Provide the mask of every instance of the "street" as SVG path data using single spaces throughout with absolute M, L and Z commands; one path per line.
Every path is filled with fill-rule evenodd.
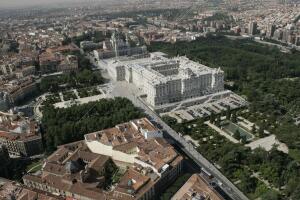
M 200 166 L 204 168 L 214 176 L 218 183 L 223 183 L 219 185 L 232 199 L 237 200 L 248 200 L 248 198 L 232 183 L 212 164 L 197 151 L 194 149 L 193 145 L 189 143 L 169 126 L 153 111 L 140 99 L 136 95 L 138 94 L 138 90 L 128 83 L 122 82 L 115 82 L 113 90 L 111 94 L 114 96 L 118 96 L 125 97 L 131 100 L 134 105 L 144 110 L 147 115 L 154 121 L 160 125 L 165 132 L 172 138 L 177 142 L 178 146 L 180 146 L 182 151 L 184 152 Z

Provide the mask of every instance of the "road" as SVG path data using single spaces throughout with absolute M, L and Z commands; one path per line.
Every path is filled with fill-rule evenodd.
M 136 96 L 140 92 L 129 84 L 124 82 L 116 82 L 112 85 L 115 85 L 113 90 L 111 94 L 114 96 L 118 96 L 125 97 L 131 100 L 134 104 L 136 106 L 144 110 L 146 114 L 148 114 L 152 119 L 154 121 L 159 124 L 162 128 L 171 138 L 177 142 L 178 146 L 180 146 L 182 151 L 184 152 L 192 159 L 201 167 L 203 167 L 213 175 L 218 181 L 222 183 L 221 187 L 232 199 L 237 200 L 248 200 L 248 198 L 232 183 L 212 164 L 205 158 L 196 150 L 194 149 L 193 145 L 189 143 L 169 126 L 153 111 L 141 100 Z
M 40 109 L 41 108 L 41 104 L 42 104 L 44 100 L 42 99 L 46 97 L 45 96 L 49 95 L 51 93 L 46 93 L 36 98 L 36 102 L 35 100 L 33 107 L 34 117 L 37 121 L 41 121 L 42 117 L 42 113 Z
M 282 52 L 291 52 L 289 51 L 293 48 L 290 46 L 284 46 L 280 44 L 270 42 L 262 40 L 255 38 L 254 37 L 253 41 L 263 44 L 270 46 L 275 46 L 279 48 Z M 251 37 L 236 36 L 226 35 L 224 36 L 230 39 L 236 40 L 241 39 L 247 39 L 248 37 L 248 39 Z M 295 49 L 299 51 L 300 51 L 300 47 L 298 46 L 294 46 Z

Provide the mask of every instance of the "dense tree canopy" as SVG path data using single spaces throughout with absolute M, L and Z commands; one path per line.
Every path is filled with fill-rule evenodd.
M 238 180 L 240 182 L 238 185 L 240 189 L 248 195 L 250 199 L 260 197 L 263 199 L 280 199 L 284 198 L 275 191 L 270 189 L 263 183 L 252 176 L 256 173 L 263 179 L 268 181 L 274 188 L 287 187 L 281 192 L 286 194 L 290 197 L 297 195 L 294 191 L 299 187 L 300 181 L 299 183 L 300 172 L 299 163 L 286 154 L 273 148 L 272 150 L 268 152 L 260 148 L 253 150 L 240 144 L 234 144 L 224 137 L 220 135 L 203 123 L 202 118 L 192 122 L 176 123 L 173 118 L 169 117 L 162 118 L 175 130 L 182 133 L 184 135 L 189 135 L 199 143 L 197 150 L 209 160 L 217 164 L 221 167 L 221 171 L 228 177 L 234 181 Z
M 73 41 L 78 47 L 80 44 L 80 42 L 85 41 L 92 41 L 96 43 L 104 41 L 105 39 L 110 37 L 110 32 L 105 33 L 97 31 L 93 31 L 95 32 L 91 32 L 85 33 L 79 36 L 77 36 L 73 38 L 69 39 L 69 38 L 66 40 L 71 41 Z
M 92 86 L 101 84 L 105 81 L 99 72 L 93 72 L 90 70 L 84 69 L 84 70 L 77 73 L 63 74 L 64 75 L 52 76 L 46 77 L 41 80 L 40 86 L 40 90 L 43 92 L 55 92 L 66 89 L 71 88 L 79 88 Z
M 149 51 L 162 51 L 171 54 L 172 56 L 181 55 L 185 55 L 191 59 L 212 67 L 221 67 L 225 72 L 226 81 L 233 83 L 226 87 L 242 95 L 246 96 L 249 102 L 251 102 L 250 109 L 250 113 L 257 113 L 253 118 L 254 122 L 257 122 L 276 134 L 279 139 L 287 144 L 290 148 L 300 150 L 300 128 L 296 126 L 291 118 L 300 115 L 300 52 L 294 51 L 291 53 L 283 53 L 276 47 L 271 47 L 263 45 L 247 39 L 241 40 L 232 40 L 222 36 L 209 36 L 206 38 L 200 38 L 195 41 L 189 42 L 179 42 L 174 44 L 162 43 L 152 43 L 149 47 Z M 261 117 L 263 118 L 259 121 L 254 120 Z
M 45 143 L 46 143 L 47 151 L 50 152 L 54 150 L 59 145 L 84 139 L 83 138 L 83 135 L 89 133 L 111 127 L 115 126 L 117 124 L 129 121 L 133 119 L 139 118 L 143 116 L 139 109 L 133 106 L 133 105 L 128 99 L 122 98 L 117 98 L 113 99 L 103 99 L 97 102 L 93 102 L 81 105 L 76 105 L 69 108 L 59 109 L 52 106 L 48 106 L 44 107 L 42 120 Z

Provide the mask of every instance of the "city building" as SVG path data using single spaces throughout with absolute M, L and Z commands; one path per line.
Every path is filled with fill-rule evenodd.
M 28 187 L 47 192 L 66 199 L 89 200 L 97 200 L 101 199 L 114 200 L 140 200 L 156 199 L 158 194 L 170 184 L 181 172 L 183 158 L 175 151 L 173 147 L 162 138 L 162 132 L 158 129 L 146 118 L 142 118 L 118 125 L 116 127 L 85 135 L 85 140 L 63 145 L 45 160 L 41 173 L 37 174 L 28 174 L 23 177 L 24 184 Z M 117 169 L 118 175 L 113 171 L 111 169 Z M 115 176 L 113 183 L 109 180 Z
M 1 56 L 0 61 L 0 73 L 1 79 L 4 78 L 4 79 L 11 78 L 21 78 L 26 76 L 33 75 L 35 72 L 35 66 L 37 63 L 37 58 L 38 56 L 36 52 L 22 52 L 17 53 L 12 53 Z
M 80 42 L 80 48 L 84 50 L 85 51 L 89 51 L 100 48 L 101 46 L 101 44 L 100 43 L 96 43 L 92 41 L 84 41 Z
M 35 93 L 37 90 L 36 82 L 34 81 L 32 77 L 28 76 L 27 77 L 16 79 L 14 79 L 10 81 L 1 81 L 0 84 L 0 110 L 6 110 L 12 106 L 22 101 L 29 96 Z
M 40 70 L 42 74 L 57 72 L 62 72 L 67 73 L 78 70 L 78 60 L 76 55 L 80 53 L 80 49 L 74 44 L 69 44 L 71 45 L 68 45 L 56 47 L 46 49 L 46 51 L 39 55 L 39 60 Z
M 12 181 L 1 178 L 0 179 L 0 199 L 7 200 L 62 200 L 64 199 L 55 196 L 48 193 L 38 191 L 30 189 L 23 185 Z
M 80 49 L 73 43 L 70 43 L 72 44 L 60 46 L 49 48 L 46 49 L 46 52 L 56 54 L 54 53 L 70 54 L 75 54 L 80 53 Z
M 193 174 L 188 180 L 175 194 L 171 199 L 172 200 L 225 200 L 210 184 L 205 178 L 198 174 Z
M 276 31 L 276 26 L 273 24 L 269 24 L 267 28 L 267 32 L 266 35 L 268 38 L 272 38 L 274 35 L 275 29 Z
M 255 35 L 257 32 L 257 22 L 251 21 L 249 24 L 249 29 L 248 27 L 249 35 Z
M 6 113 L 0 112 L 0 144 L 6 147 L 8 153 L 12 156 L 31 156 L 43 153 L 42 140 L 38 124 L 34 121 L 23 117 L 17 114 L 10 113 Z
M 151 172 L 149 175 L 153 182 L 154 192 L 156 194 L 162 190 L 180 174 L 182 169 L 182 162 L 183 158 L 174 150 L 174 148 L 163 139 L 162 131 L 157 128 L 146 118 L 135 120 L 133 120 L 127 123 L 117 125 L 116 127 L 93 133 L 85 135 L 85 140 L 86 144 L 91 151 L 98 154 L 103 154 L 110 157 L 122 168 L 130 166 L 135 168 L 139 168 L 140 171 L 147 171 Z
M 59 52 L 51 53 L 53 52 L 45 52 L 41 54 L 39 58 L 40 64 L 40 69 L 42 74 L 44 74 L 54 72 L 63 72 L 67 73 L 78 70 L 78 61 L 77 56 L 73 55 L 68 55 L 66 56 Z
M 295 41 L 295 45 L 300 46 L 300 35 L 297 35 Z
M 57 67 L 57 71 L 65 73 L 69 73 L 74 72 L 78 70 L 78 60 L 77 56 L 71 55 L 67 55 L 63 60 Z
M 47 52 L 42 52 L 44 53 L 40 54 L 39 59 L 40 70 L 42 74 L 50 73 L 53 72 L 57 72 L 57 67 L 59 64 L 63 59 L 63 55 L 59 53 L 55 53 L 55 54 Z
M 273 39 L 277 40 L 281 40 L 283 37 L 283 33 L 282 29 L 276 29 L 274 33 Z
M 0 169 L 0 177 L 7 177 L 8 175 L 8 170 L 10 162 L 10 159 L 9 154 L 6 147 L 5 146 L 0 144 L 0 164 L 1 162 Z
M 18 79 L 23 78 L 28 76 L 32 76 L 34 75 L 36 71 L 36 67 L 34 66 L 26 66 L 28 67 L 23 67 L 17 70 L 16 71 L 15 73 L 17 78 L 20 78 Z
M 135 85 L 142 90 L 147 96 L 147 102 L 153 107 L 182 101 L 220 92 L 224 90 L 224 72 L 220 69 L 213 69 L 196 62 L 194 62 L 185 57 L 167 58 L 167 55 L 157 52 L 140 58 L 132 57 L 124 57 L 116 59 L 105 60 L 102 65 L 107 68 L 110 75 L 115 81 L 126 81 Z
M 147 53 L 147 49 L 146 46 L 144 46 L 130 47 L 129 40 L 128 42 L 128 37 L 126 37 L 126 42 L 124 42 L 124 40 L 120 38 L 116 32 L 115 31 L 112 35 L 110 40 L 107 40 L 103 42 L 103 47 L 102 49 L 94 50 L 94 57 L 98 60 L 106 59 L 115 57 L 124 56 L 131 56 L 136 55 L 143 54 Z
M 7 92 L 0 92 L 0 111 L 4 111 L 8 109 L 9 109 L 10 105 L 10 103 L 9 96 Z

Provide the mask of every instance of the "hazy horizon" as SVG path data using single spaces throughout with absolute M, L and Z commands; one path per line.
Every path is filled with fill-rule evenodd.
M 102 0 L 0 0 L 0 9 L 20 7 L 30 7 L 34 6 L 53 5 L 70 3 L 77 3 L 85 2 L 87 3 L 104 1 Z

